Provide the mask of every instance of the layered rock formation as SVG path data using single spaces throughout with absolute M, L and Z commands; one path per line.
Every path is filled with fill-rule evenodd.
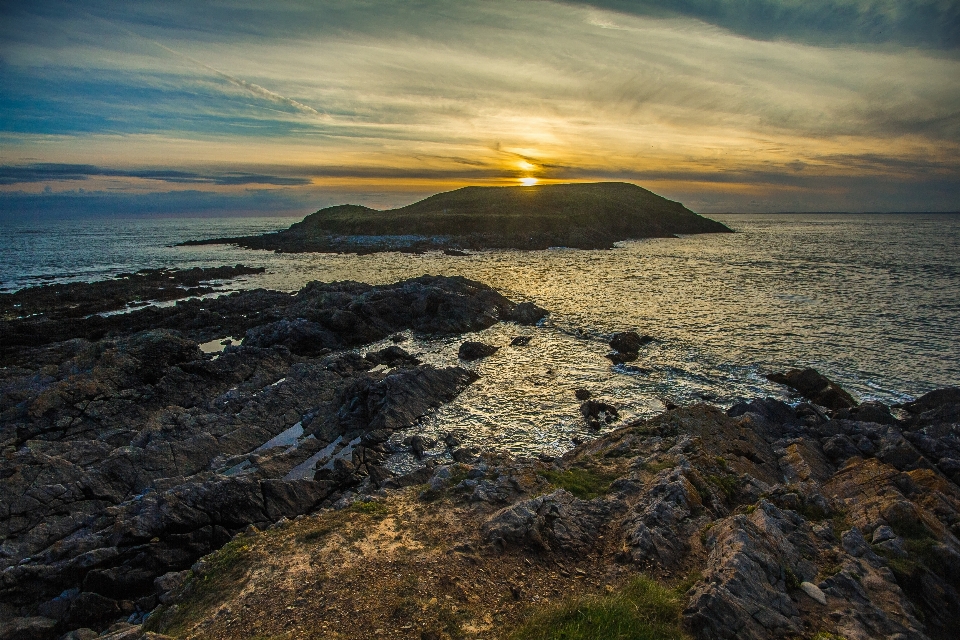
M 167 573 L 182 571 L 250 525 L 262 527 L 333 503 L 339 490 L 384 472 L 378 465 L 392 450 L 388 438 L 458 394 L 476 375 L 459 367 L 435 368 L 395 346 L 362 355 L 343 349 L 380 339 L 402 330 L 444 335 L 485 328 L 518 312 L 523 319 L 546 313 L 517 305 L 483 285 L 460 278 L 425 277 L 381 288 L 353 283 L 310 284 L 295 295 L 259 290 L 131 313 L 115 324 L 48 318 L 7 321 L 12 335 L 32 339 L 6 342 L 7 356 L 18 364 L 1 369 L 0 413 L 0 619 L 16 621 L 0 628 L 0 637 L 53 637 L 80 626 L 101 630 L 119 618 L 138 620 L 155 607 L 154 580 Z M 246 338 L 216 354 L 201 353 L 198 342 L 225 330 Z M 110 335 L 92 339 L 109 325 Z

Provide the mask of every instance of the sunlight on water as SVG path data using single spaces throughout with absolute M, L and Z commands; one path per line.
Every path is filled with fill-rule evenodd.
M 290 220 L 155 220 L 143 230 L 132 224 L 108 221 L 101 227 L 55 237 L 4 230 L 2 240 L 20 254 L 5 253 L 0 272 L 6 287 L 24 286 L 27 276 L 51 276 L 56 279 L 94 279 L 147 266 L 206 266 L 240 263 L 268 268 L 266 275 L 243 278 L 236 286 L 296 290 L 311 280 L 358 280 L 379 285 L 425 274 L 460 275 L 491 284 L 513 300 L 532 300 L 552 312 L 542 327 L 532 328 L 504 324 L 464 338 L 429 340 L 414 337 L 402 346 L 439 366 L 457 364 L 456 350 L 463 339 L 476 339 L 503 347 L 497 354 L 470 365 L 482 378 L 423 425 L 427 434 L 456 431 L 468 440 L 514 451 L 560 451 L 570 447 L 571 438 L 591 435 L 579 414 L 573 391 L 582 387 L 622 408 L 625 418 L 656 414 L 666 401 L 682 404 L 700 399 L 727 405 L 737 398 L 764 395 L 789 398 L 782 388 L 765 380 L 763 373 L 795 366 L 814 366 L 861 397 L 892 402 L 960 381 L 960 215 L 729 215 L 716 217 L 740 233 L 626 242 L 614 250 L 489 251 L 462 257 L 389 253 L 373 255 L 279 254 L 220 246 L 172 248 L 172 243 L 189 238 L 262 232 L 288 226 Z M 605 357 L 610 333 L 631 329 L 656 337 L 637 362 L 615 368 Z M 534 335 L 528 347 L 508 347 L 514 335 Z

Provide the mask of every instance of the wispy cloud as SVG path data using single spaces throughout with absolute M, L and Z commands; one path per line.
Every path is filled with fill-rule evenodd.
M 81 9 L 59 0 L 40 0 L 29 5 L 4 6 L 0 27 L 0 141 L 5 151 L 0 185 L 73 190 L 75 180 L 142 190 L 144 180 L 222 190 L 257 184 L 305 192 L 313 188 L 376 197 L 475 184 L 508 184 L 531 172 L 543 180 L 627 179 L 653 185 L 674 199 L 692 193 L 682 182 L 696 183 L 698 207 L 711 208 L 709 188 L 719 202 L 750 201 L 760 189 L 771 195 L 764 202 L 775 209 L 778 188 L 812 205 L 832 196 L 815 191 L 833 179 L 850 191 L 874 183 L 897 184 L 918 208 L 942 207 L 948 192 L 939 181 L 955 177 L 960 160 L 960 59 L 953 47 L 955 27 L 930 26 L 953 15 L 958 3 L 884 0 L 754 1 L 752 18 L 726 0 L 667 2 L 421 2 L 275 2 L 263 10 L 240 0 L 212 4 L 175 1 L 133 6 L 113 0 L 94 0 Z M 900 35 L 870 34 L 870 20 Z M 909 34 L 930 33 L 925 42 Z
M 32 183 L 87 180 L 92 177 L 123 177 L 182 184 L 245 185 L 267 185 L 290 186 L 311 184 L 308 178 L 229 172 L 203 174 L 195 172 L 161 169 L 123 169 L 100 167 L 92 165 L 57 163 L 36 163 L 25 165 L 0 165 L 0 185 L 28 184 Z

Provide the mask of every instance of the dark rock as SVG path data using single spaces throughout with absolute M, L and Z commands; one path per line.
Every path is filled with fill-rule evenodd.
M 420 364 L 420 360 L 410 354 L 403 349 L 397 346 L 391 346 L 379 351 L 366 353 L 365 358 L 375 365 L 385 365 L 389 367 L 408 366 L 415 366 Z
M 598 429 L 619 419 L 619 412 L 617 408 L 607 403 L 596 400 L 589 399 L 580 405 L 580 409 L 581 413 L 590 427 Z
M 463 257 L 471 255 L 467 253 L 457 249 L 449 248 L 445 248 L 443 251 L 444 255 L 452 256 L 457 257 Z
M 651 336 L 644 335 L 642 336 L 636 332 L 631 331 L 615 333 L 609 342 L 610 347 L 616 351 L 622 353 L 638 353 L 641 347 L 653 341 Z
M 850 394 L 812 368 L 802 369 L 797 369 L 782 373 L 768 374 L 767 379 L 792 388 L 808 399 L 826 408 L 836 410 L 855 407 L 857 403 Z
M 283 319 L 276 322 L 249 329 L 243 341 L 243 345 L 262 348 L 267 348 L 280 345 L 299 355 L 314 355 L 339 347 L 339 341 L 334 333 L 318 323 L 309 321 L 303 318 L 297 318 L 293 320 Z
M 588 400 L 592 395 L 590 391 L 583 389 L 578 389 L 574 392 L 576 398 L 581 401 Z
M 57 637 L 56 631 L 58 621 L 43 617 L 19 617 L 4 621 L 0 621 L 0 640 L 52 640 Z
M 381 487 L 386 482 L 394 477 L 394 473 L 382 466 L 376 465 L 368 465 L 368 476 L 373 484 L 378 487 Z
M 874 401 L 870 401 L 854 407 L 836 410 L 833 414 L 833 419 L 846 419 L 861 422 L 870 422 L 879 424 L 894 425 L 898 423 L 897 419 L 893 415 L 887 405 Z
M 470 361 L 485 358 L 497 352 L 500 348 L 480 342 L 468 341 L 461 344 L 458 353 L 458 357 L 463 360 Z
M 95 593 L 82 592 L 73 600 L 66 620 L 67 624 L 77 627 L 103 628 L 118 617 L 121 612 L 117 601 Z
M 425 453 L 426 449 L 436 444 L 422 437 L 423 436 L 416 435 L 411 438 L 409 444 L 412 451 L 418 459 L 422 459 Z
M 925 394 L 916 400 L 903 404 L 902 407 L 912 414 L 919 414 L 942 407 L 946 405 L 956 404 L 960 404 L 960 387 L 950 387 L 932 391 Z
M 504 320 L 513 321 L 523 325 L 535 325 L 542 319 L 547 316 L 549 312 L 533 303 L 529 302 L 524 302 L 518 304 L 510 310 L 504 318 Z
M 512 339 L 509 346 L 528 346 L 533 336 L 517 336 Z

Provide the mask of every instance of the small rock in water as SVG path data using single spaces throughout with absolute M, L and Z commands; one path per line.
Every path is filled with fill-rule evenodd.
M 617 408 L 607 403 L 596 400 L 587 400 L 580 407 L 581 412 L 588 424 L 591 428 L 598 429 L 605 425 L 613 422 L 619 418 L 619 412 Z
M 512 346 L 527 346 L 530 342 L 532 340 L 532 336 L 518 336 L 513 338 L 510 344 Z
M 462 344 L 458 351 L 458 357 L 463 360 L 470 361 L 485 358 L 497 352 L 500 348 L 480 342 L 468 341 Z
M 610 347 L 616 351 L 622 353 L 638 353 L 641 347 L 653 341 L 652 337 L 647 335 L 641 336 L 636 332 L 628 331 L 624 332 L 615 333 L 609 343 Z
M 575 392 L 575 396 L 578 400 L 583 401 L 588 400 L 592 396 L 591 392 L 585 389 L 576 389 Z

